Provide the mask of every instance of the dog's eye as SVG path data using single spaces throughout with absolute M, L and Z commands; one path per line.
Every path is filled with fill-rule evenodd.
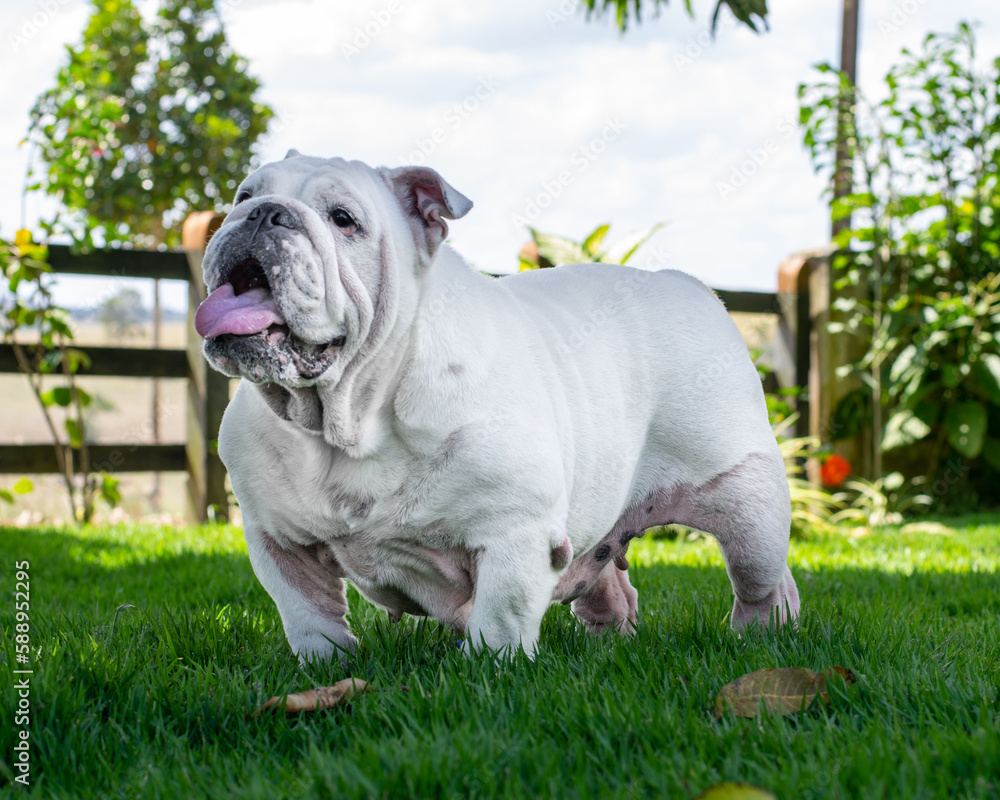
M 357 222 L 348 212 L 338 207 L 331 212 L 330 217 L 336 226 L 342 229 L 349 233 L 354 231 L 346 229 L 357 229 Z
M 239 192 L 235 200 L 235 206 L 247 200 L 251 199 L 252 194 L 249 190 L 244 190 Z

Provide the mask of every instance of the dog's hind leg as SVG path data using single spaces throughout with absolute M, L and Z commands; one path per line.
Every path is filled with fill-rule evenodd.
M 289 644 L 303 665 L 311 661 L 326 661 L 336 656 L 342 657 L 354 650 L 357 640 L 350 632 L 346 619 L 348 609 L 343 571 L 326 544 L 320 543 L 309 546 L 293 545 L 283 546 L 271 535 L 245 519 L 244 524 L 250 559 L 256 575 L 277 606 Z
M 622 554 L 616 563 L 609 564 L 599 574 L 596 581 L 579 596 L 572 600 L 571 609 L 574 615 L 583 622 L 589 633 L 599 634 L 611 629 L 623 634 L 632 634 L 636 624 L 637 602 L 638 592 L 630 584 L 627 569 L 623 569 L 617 564 L 626 565 Z
M 740 463 L 700 486 L 681 485 L 662 492 L 658 503 L 671 520 L 713 534 L 720 544 L 735 597 L 730 623 L 736 631 L 755 623 L 766 626 L 773 620 L 779 625 L 795 620 L 799 611 L 799 598 L 796 585 L 787 566 L 787 558 L 791 515 L 788 485 L 780 452 L 775 447 L 773 451 L 750 454 Z

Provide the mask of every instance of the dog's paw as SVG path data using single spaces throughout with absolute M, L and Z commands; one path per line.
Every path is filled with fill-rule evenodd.
M 324 664 L 335 661 L 344 666 L 348 658 L 355 652 L 358 642 L 357 638 L 350 633 L 346 631 L 334 639 L 319 633 L 314 633 L 301 637 L 294 650 L 299 660 L 301 667 L 305 668 L 312 664 Z
M 777 586 L 765 597 L 755 602 L 745 601 L 736 595 L 730 622 L 732 629 L 739 632 L 754 624 L 764 627 L 768 627 L 775 622 L 780 627 L 791 621 L 793 629 L 797 629 L 796 619 L 799 613 L 800 603 L 797 587 L 788 567 Z

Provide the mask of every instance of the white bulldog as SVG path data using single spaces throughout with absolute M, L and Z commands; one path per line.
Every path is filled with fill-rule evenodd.
M 241 507 L 252 566 L 279 609 L 290 646 L 303 662 L 353 650 L 356 640 L 348 628 L 345 579 L 397 621 L 403 614 L 430 616 L 464 634 L 466 649 L 536 649 L 541 619 L 550 603 L 561 601 L 592 631 L 627 631 L 636 623 L 637 593 L 628 581 L 628 542 L 653 526 L 676 522 L 712 533 L 720 542 L 735 595 L 731 626 L 794 620 L 800 607 L 796 587 L 786 564 L 791 507 L 783 462 L 768 421 L 761 383 L 738 331 L 715 294 L 689 275 L 674 271 L 648 272 L 620 266 L 578 265 L 491 279 L 472 270 L 444 243 L 448 220 L 463 217 L 473 204 L 428 167 L 371 168 L 357 161 L 305 157 L 292 150 L 285 160 L 262 167 L 239 187 L 235 207 L 208 246 L 203 267 L 210 295 L 196 314 L 209 363 L 227 375 L 245 377 L 224 417 L 218 445 Z

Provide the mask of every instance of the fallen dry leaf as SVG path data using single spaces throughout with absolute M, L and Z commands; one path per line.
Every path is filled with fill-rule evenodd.
M 767 790 L 749 784 L 726 782 L 709 788 L 692 800 L 777 800 L 776 796 Z
M 826 678 L 840 678 L 850 684 L 855 682 L 855 677 L 851 671 L 840 667 L 833 667 L 820 673 L 802 667 L 759 670 L 745 675 L 724 686 L 716 700 L 714 713 L 717 720 L 721 718 L 727 706 L 739 717 L 754 718 L 762 701 L 769 712 L 787 715 L 809 707 L 818 694 L 824 704 L 830 702 L 826 686 Z
M 259 714 L 266 710 L 279 705 L 284 699 L 285 703 L 283 710 L 286 714 L 330 708 L 342 701 L 355 695 L 369 690 L 368 684 L 362 680 L 354 678 L 346 678 L 331 686 L 318 688 L 284 696 L 271 697 L 262 707 L 255 711 L 254 715 Z

